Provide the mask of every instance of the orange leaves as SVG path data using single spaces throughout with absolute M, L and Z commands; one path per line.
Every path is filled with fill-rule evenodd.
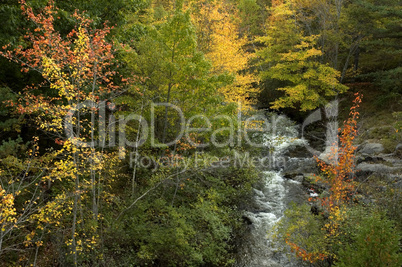
M 350 110 L 349 118 L 345 121 L 339 137 L 339 145 L 332 151 L 335 164 L 328 164 L 318 159 L 317 160 L 322 172 L 325 177 L 320 180 L 329 184 L 329 197 L 320 199 L 322 205 L 329 214 L 328 219 L 329 221 L 324 226 L 329 237 L 333 238 L 337 236 L 340 223 L 344 218 L 345 212 L 342 205 L 350 201 L 348 196 L 354 189 L 354 185 L 353 178 L 354 174 L 355 154 L 356 146 L 353 145 L 353 141 L 357 135 L 357 123 L 358 113 L 357 109 L 361 101 L 361 95 L 356 93 L 354 103 Z
M 334 164 L 328 164 L 317 158 L 316 159 L 325 178 L 320 180 L 330 185 L 330 194 L 329 198 L 330 202 L 335 204 L 336 208 L 345 202 L 349 201 L 348 196 L 349 192 L 353 191 L 354 187 L 353 179 L 355 163 L 354 164 L 356 146 L 353 145 L 353 141 L 357 135 L 357 119 L 359 114 L 357 110 L 361 101 L 361 95 L 356 92 L 354 103 L 350 110 L 349 118 L 344 122 L 344 126 L 339 136 L 339 145 L 332 151 L 334 162 Z M 327 210 L 331 212 L 332 208 L 327 206 Z
M 353 141 L 357 135 L 357 119 L 359 114 L 357 110 L 361 101 L 361 95 L 356 93 L 354 103 L 350 110 L 350 116 L 344 123 L 339 135 L 339 143 L 333 145 L 330 159 L 331 163 L 327 163 L 315 157 L 321 170 L 321 176 L 315 176 L 315 180 L 327 184 L 329 190 L 318 197 L 309 198 L 309 201 L 315 201 L 322 211 L 324 218 L 323 222 L 318 223 L 308 230 L 308 236 L 318 230 L 321 235 L 315 239 L 322 238 L 322 247 L 307 246 L 303 239 L 297 240 L 294 229 L 299 229 L 301 222 L 298 215 L 296 220 L 297 226 L 293 226 L 286 229 L 288 234 L 285 239 L 286 243 L 297 256 L 304 261 L 312 263 L 317 261 L 336 257 L 337 252 L 332 251 L 334 245 L 339 246 L 339 236 L 342 234 L 341 227 L 347 216 L 347 203 L 351 201 L 349 198 L 355 188 L 354 179 L 354 166 L 356 146 L 353 145 Z M 318 222 L 316 215 L 312 220 Z M 294 216 L 299 214 L 295 213 Z
M 295 252 L 296 256 L 300 258 L 304 261 L 307 261 L 311 263 L 317 262 L 319 260 L 323 260 L 327 258 L 328 257 L 326 254 L 318 252 L 308 252 L 304 249 L 298 246 L 296 243 L 290 242 L 288 238 L 285 239 L 286 244 L 290 246 L 292 252 Z
M 56 138 L 55 141 L 55 143 L 59 145 L 63 145 L 64 143 L 64 141 L 58 138 Z
M 21 8 L 27 19 L 35 23 L 35 28 L 25 34 L 27 47 L 19 46 L 11 51 L 0 52 L 1 55 L 21 65 L 21 71 L 35 70 L 40 73 L 47 82 L 50 89 L 56 91 L 47 95 L 58 95 L 58 97 L 47 97 L 32 91 L 46 84 L 43 84 L 26 88 L 18 103 L 10 103 L 19 114 L 30 114 L 35 112 L 37 116 L 37 122 L 40 128 L 52 131 L 63 129 L 61 118 L 65 115 L 66 111 L 72 103 L 79 103 L 86 100 L 100 101 L 111 96 L 109 95 L 120 88 L 113 82 L 116 71 L 110 69 L 114 64 L 113 46 L 106 38 L 110 31 L 110 27 L 106 26 L 102 29 L 93 29 L 90 19 L 76 12 L 72 16 L 77 23 L 77 27 L 67 34 L 65 39 L 54 27 L 55 20 L 58 11 L 52 1 L 37 15 L 25 0 L 20 0 Z M 2 48 L 7 50 L 9 45 Z M 63 107 L 63 103 L 70 103 Z

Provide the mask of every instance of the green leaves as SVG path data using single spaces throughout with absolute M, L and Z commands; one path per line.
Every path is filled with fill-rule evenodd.
M 124 266 L 131 264 L 144 266 L 158 263 L 162 266 L 224 266 L 233 264 L 232 244 L 236 229 L 240 226 L 241 214 L 237 207 L 246 202 L 251 185 L 256 179 L 256 175 L 251 169 L 236 169 L 232 168 L 222 169 L 209 168 L 207 172 L 193 167 L 186 172 L 164 181 L 163 186 L 153 191 L 126 213 L 116 225 L 116 228 L 109 228 L 108 239 L 105 243 L 110 256 L 109 260 L 115 260 Z M 176 170 L 172 170 L 173 175 Z M 145 190 L 142 186 L 140 190 Z M 120 253 L 124 255 L 117 256 Z
M 402 256 L 399 252 L 399 242 L 402 236 L 396 230 L 393 222 L 386 218 L 384 213 L 374 209 L 367 211 L 357 207 L 351 209 L 348 213 L 348 218 L 342 229 L 345 234 L 346 242 L 343 242 L 344 246 L 340 246 L 338 262 L 334 266 L 345 267 L 383 266 L 398 267 L 402 265 Z
M 347 87 L 339 83 L 338 78 L 340 77 L 340 73 L 326 64 L 320 63 L 318 58 L 323 53 L 315 47 L 319 36 L 311 36 L 305 37 L 298 33 L 298 40 L 287 50 L 282 50 L 279 39 L 274 42 L 271 38 L 265 39 L 261 39 L 266 41 L 267 47 L 259 52 L 266 64 L 268 63 L 269 69 L 261 73 L 263 79 L 279 80 L 283 82 L 287 85 L 276 89 L 282 91 L 286 94 L 270 104 L 275 109 L 290 107 L 293 108 L 298 108 L 302 111 L 312 110 L 325 103 L 326 98 L 346 91 Z
M 328 256 L 329 252 L 327 249 L 328 243 L 325 238 L 326 234 L 323 225 L 323 221 L 311 213 L 308 204 L 298 205 L 292 202 L 289 209 L 285 211 L 284 217 L 280 221 L 276 227 L 276 230 L 274 236 L 275 238 L 285 242 L 290 248 L 291 252 L 305 261 L 315 262 Z

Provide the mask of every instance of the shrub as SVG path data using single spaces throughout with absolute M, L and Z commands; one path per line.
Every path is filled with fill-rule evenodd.
M 342 241 L 343 245 L 340 249 L 338 255 L 338 260 L 335 265 L 339 267 L 389 266 L 390 267 L 400 267 L 402 263 L 402 254 L 399 253 L 399 242 L 401 237 L 395 228 L 394 222 L 386 218 L 385 214 L 376 210 L 365 210 L 360 207 L 355 207 L 350 209 L 342 229 L 345 234 L 345 240 Z

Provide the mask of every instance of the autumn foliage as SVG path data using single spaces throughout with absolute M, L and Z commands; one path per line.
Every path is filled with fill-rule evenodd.
M 7 101 L 8 105 L 14 108 L 15 112 L 25 116 L 31 116 L 39 131 L 43 131 L 54 139 L 57 149 L 49 149 L 41 161 L 45 159 L 49 166 L 43 170 L 36 183 L 37 187 L 41 185 L 50 192 L 58 183 L 62 185 L 52 199 L 44 202 L 30 213 L 29 221 L 35 222 L 36 227 L 26 235 L 24 242 L 26 247 L 44 245 L 41 240 L 46 228 L 56 227 L 57 229 L 64 228 L 69 237 L 65 237 L 63 245 L 67 246 L 72 257 L 71 264 L 76 265 L 85 252 L 91 251 L 98 246 L 99 236 L 97 223 L 101 218 L 99 207 L 105 196 L 111 197 L 102 190 L 105 159 L 112 160 L 113 155 L 88 146 L 79 147 L 76 141 L 88 141 L 97 142 L 99 135 L 94 120 L 95 115 L 101 116 L 98 104 L 109 99 L 119 91 L 128 80 L 117 75 L 115 63 L 113 44 L 107 40 L 111 29 L 106 24 L 100 29 L 94 29 L 92 20 L 76 11 L 71 17 L 77 26 L 64 36 L 54 27 L 59 13 L 52 0 L 41 12 L 37 13 L 24 1 L 20 0 L 21 9 L 26 18 L 34 24 L 35 28 L 24 35 L 25 44 L 1 53 L 1 55 L 21 65 L 22 72 L 34 71 L 40 73 L 44 81 L 39 84 L 26 87 L 17 102 Z M 2 204 L 6 205 L 2 211 L 0 222 L 5 223 L 17 222 L 15 210 L 13 206 L 14 196 L 7 193 L 0 187 Z M 65 126 L 71 124 L 69 136 L 64 135 Z M 64 220 L 70 221 L 70 226 L 59 224 Z M 81 212 L 81 220 L 77 219 L 78 210 Z M 30 171 L 31 165 L 28 165 L 26 172 Z M 89 113 L 93 119 L 87 118 Z M 87 213 L 84 219 L 83 213 Z
M 286 125 L 270 123 L 259 115 L 278 108 L 288 114 L 316 109 L 331 98 L 342 94 L 351 85 L 378 87 L 385 97 L 398 98 L 399 48 L 395 30 L 400 23 L 397 0 L 391 0 L 374 6 L 372 1 L 271 0 L 180 1 L 160 0 L 26 0 L 12 1 L 0 2 L 0 66 L 0 266 L 218 266 L 249 265 L 242 258 L 245 234 L 251 229 L 243 214 L 252 207 L 254 185 L 263 185 L 261 171 L 254 166 L 254 156 L 261 158 L 267 128 Z M 282 217 L 280 237 L 304 264 L 348 266 L 401 266 L 398 231 L 393 231 L 393 222 L 386 218 L 398 213 L 398 190 L 388 186 L 393 198 L 377 192 L 394 206 L 384 212 L 355 209 L 365 193 L 354 178 L 358 109 L 361 97 L 356 94 L 356 99 L 332 152 L 332 158 L 325 162 L 317 159 L 321 171 L 315 178 L 322 193 L 303 205 L 292 204 Z M 252 160 L 252 164 L 230 164 L 242 153 Z M 392 139 L 400 136 L 401 125 L 396 122 Z M 369 201 L 381 207 L 380 201 Z
M 234 83 L 219 89 L 224 98 L 227 103 L 231 103 L 240 104 L 243 111 L 249 110 L 256 100 L 259 90 L 255 85 L 258 81 L 257 74 L 246 70 L 250 67 L 250 61 L 254 58 L 254 54 L 249 52 L 246 48 L 249 43 L 249 39 L 247 35 L 240 36 L 239 15 L 234 6 L 228 2 L 213 1 L 209 3 L 202 3 L 199 14 L 194 15 L 193 18 L 202 38 L 200 44 L 205 52 L 207 58 L 211 61 L 213 66 L 212 71 L 215 74 L 219 74 L 228 73 L 234 76 Z
M 334 162 L 334 164 L 329 164 L 324 161 L 317 158 L 316 159 L 322 171 L 322 175 L 317 177 L 317 179 L 329 185 L 330 191 L 329 197 L 321 199 L 322 204 L 321 205 L 330 211 L 350 200 L 349 194 L 354 190 L 354 184 L 353 180 L 354 176 L 355 158 L 355 152 L 357 148 L 353 143 L 353 142 L 357 135 L 357 120 L 359 117 L 359 113 L 357 110 L 361 101 L 362 96 L 356 93 L 354 103 L 350 110 L 349 117 L 344 123 L 343 129 L 339 129 L 341 132 L 339 136 L 340 145 L 334 144 L 331 158 L 328 159 Z
M 333 144 L 333 148 L 328 163 L 315 157 L 321 170 L 320 176 L 315 176 L 317 181 L 327 185 L 328 191 L 326 195 L 315 198 L 308 199 L 317 203 L 321 206 L 322 213 L 327 219 L 325 220 L 321 230 L 324 235 L 328 247 L 332 247 L 332 243 L 340 235 L 339 226 L 346 217 L 346 207 L 350 200 L 355 188 L 354 176 L 355 170 L 355 151 L 357 147 L 352 143 L 357 135 L 357 120 L 359 116 L 358 108 L 362 97 L 359 93 L 356 93 L 353 105 L 350 109 L 349 118 L 345 121 L 342 129 L 339 129 L 339 144 Z M 324 247 L 319 251 L 310 252 L 309 248 L 302 247 L 294 240 L 289 232 L 285 237 L 285 242 L 297 256 L 304 261 L 312 263 L 335 257 L 334 253 L 329 249 Z
M 51 97 L 45 97 L 34 92 L 35 88 L 30 86 L 26 88 L 24 99 L 21 99 L 19 103 L 8 103 L 12 105 L 18 105 L 17 110 L 21 113 L 31 113 L 37 111 L 41 111 L 55 115 L 59 118 L 66 114 L 66 109 L 71 108 L 71 104 L 86 100 L 97 101 L 108 96 L 118 88 L 113 79 L 117 72 L 111 69 L 114 59 L 112 44 L 107 41 L 107 36 L 111 28 L 105 24 L 103 29 L 92 29 L 91 25 L 92 21 L 84 15 L 75 12 L 72 17 L 78 26 L 72 30 L 64 38 L 54 27 L 55 21 L 58 17 L 57 10 L 52 1 L 43 9 L 42 13 L 35 14 L 31 7 L 26 4 L 25 0 L 21 0 L 21 9 L 28 19 L 36 25 L 35 31 L 27 31 L 25 38 L 27 47 L 20 45 L 15 49 L 0 53 L 5 57 L 20 64 L 24 73 L 30 70 L 39 72 L 49 85 L 51 89 L 58 92 Z M 60 104 L 65 104 L 64 108 L 60 108 Z M 59 120 L 53 123 L 60 124 Z

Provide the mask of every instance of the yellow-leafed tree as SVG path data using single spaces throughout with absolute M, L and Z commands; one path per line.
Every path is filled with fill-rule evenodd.
M 255 101 L 255 97 L 259 90 L 252 85 L 257 82 L 257 76 L 248 70 L 249 66 L 249 61 L 253 58 L 254 54 L 246 51 L 246 47 L 249 41 L 247 36 L 240 36 L 239 31 L 240 25 L 240 21 L 237 10 L 233 6 L 228 3 L 218 1 L 214 1 L 209 3 L 203 3 L 193 18 L 198 29 L 199 43 L 201 49 L 205 52 L 206 56 L 212 63 L 213 67 L 212 71 L 216 74 L 229 73 L 234 75 L 234 82 L 227 86 L 220 88 L 220 92 L 224 95 L 226 103 L 241 103 L 243 111 L 248 110 Z

